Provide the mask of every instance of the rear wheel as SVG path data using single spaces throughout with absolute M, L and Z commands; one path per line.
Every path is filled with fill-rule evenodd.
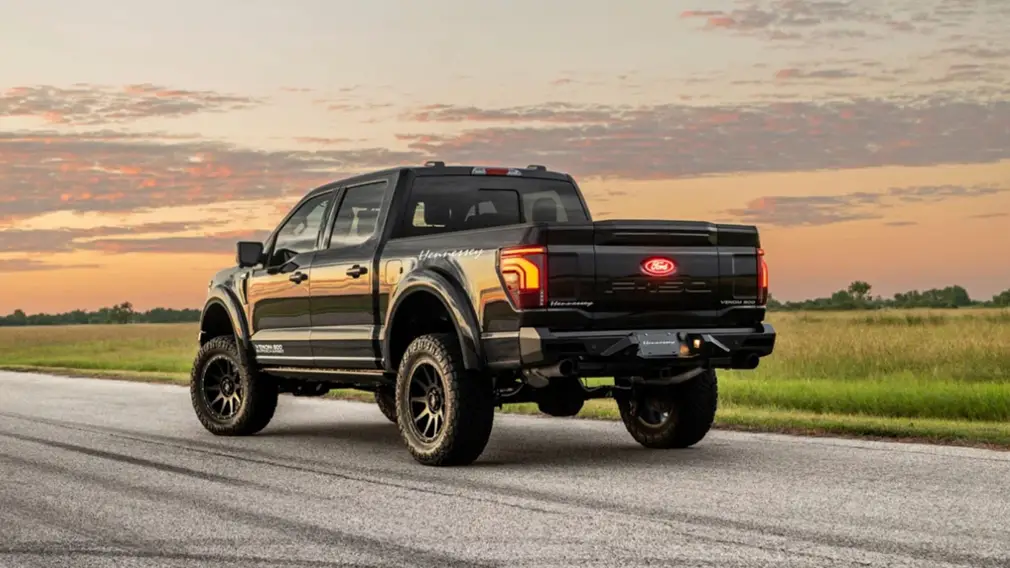
M 398 368 L 396 396 L 397 421 L 403 440 L 414 459 L 424 465 L 441 466 L 470 464 L 480 456 L 489 440 L 494 418 L 494 392 L 490 378 L 465 371 L 458 341 L 454 335 L 440 333 L 421 336 L 410 343 Z
M 191 373 L 190 388 L 192 404 L 198 419 L 207 430 L 216 435 L 227 436 L 242 436 L 254 434 L 266 427 L 274 415 L 278 401 L 278 387 L 275 381 L 261 375 L 242 364 L 234 337 L 222 336 L 212 339 L 202 346 L 195 359 Z
M 686 448 L 698 443 L 707 435 L 714 421 L 717 408 L 717 378 L 714 370 L 709 369 L 691 380 L 679 385 L 634 387 L 630 393 L 616 397 L 622 421 L 633 438 L 645 447 L 659 449 Z

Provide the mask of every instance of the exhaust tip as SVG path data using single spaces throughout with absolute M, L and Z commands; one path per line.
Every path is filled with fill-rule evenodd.
M 759 365 L 760 359 L 758 355 L 753 353 L 751 353 L 746 356 L 744 360 L 745 362 L 746 368 L 751 369 L 755 369 Z
M 758 367 L 761 358 L 755 353 L 747 353 L 737 357 L 734 365 L 736 368 L 752 370 Z
M 565 359 L 559 363 L 558 368 L 559 373 L 563 376 L 569 376 L 575 374 L 577 370 L 577 366 L 574 360 L 569 359 Z

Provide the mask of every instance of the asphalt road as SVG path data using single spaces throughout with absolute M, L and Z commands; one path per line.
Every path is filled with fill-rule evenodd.
M 295 566 L 318 567 L 343 566 L 891 566 L 1010 566 L 1010 454 L 978 450 L 715 431 L 694 449 L 659 453 L 638 447 L 619 423 L 498 415 L 492 440 L 482 459 L 468 468 L 438 469 L 417 465 L 402 446 L 395 428 L 370 404 L 283 397 L 274 422 L 259 435 L 248 438 L 217 438 L 204 431 L 191 412 L 187 390 L 176 386 L 0 373 L 0 566 Z

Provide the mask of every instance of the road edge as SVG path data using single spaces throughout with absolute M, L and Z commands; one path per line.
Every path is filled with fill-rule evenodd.
M 898 419 L 882 417 L 850 415 L 830 415 L 784 410 L 773 410 L 726 405 L 722 404 L 713 427 L 718 430 L 814 437 L 972 448 L 1004 452 L 1010 451 L 1010 425 L 961 421 L 922 419 Z M 185 388 L 189 381 L 189 373 L 175 373 L 6 365 L 0 365 L 0 371 L 57 376 L 69 378 L 86 378 L 173 385 Z M 611 400 L 590 400 L 581 414 L 566 419 L 617 421 L 621 420 Z M 374 397 L 370 393 L 347 389 L 332 392 L 321 398 L 353 402 L 374 403 Z M 537 417 L 541 416 L 535 404 L 513 404 L 497 410 L 502 413 Z

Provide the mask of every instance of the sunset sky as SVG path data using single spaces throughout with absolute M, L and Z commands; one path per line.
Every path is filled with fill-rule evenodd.
M 513 0 L 503 1 L 178 0 L 171 2 L 35 0 L 0 3 L 0 266 L 0 313 L 92 309 L 129 300 L 137 309 L 201 307 L 210 275 L 234 262 L 234 241 L 264 236 L 303 193 L 325 182 L 364 171 L 437 159 L 452 163 L 518 165 L 540 163 L 577 176 L 596 218 L 696 219 L 757 224 L 767 250 L 773 295 L 782 300 L 827 295 L 856 279 L 868 280 L 878 294 L 959 284 L 982 300 L 1010 285 L 1010 1 L 926 0 L 798 1 Z

